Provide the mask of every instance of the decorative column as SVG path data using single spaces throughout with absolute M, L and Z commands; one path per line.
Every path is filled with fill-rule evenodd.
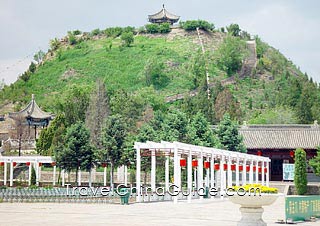
M 255 179 L 257 185 L 259 182 L 259 162 L 257 159 L 256 164 L 256 178 Z
M 188 203 L 190 203 L 192 198 L 192 193 L 191 195 L 192 189 L 192 153 L 190 149 L 189 151 L 187 163 L 187 170 L 188 190 L 189 193 L 188 198 Z
M 54 165 L 53 168 L 53 186 L 57 185 L 56 184 L 56 165 Z M 30 167 L 30 166 L 29 165 L 29 167 Z
M 5 160 L 4 165 L 4 186 L 6 186 L 7 182 L 7 163 Z
M 235 173 L 236 175 L 236 186 L 239 186 L 239 156 L 237 156 L 236 163 L 236 169 Z
M 140 202 L 141 200 L 141 163 L 140 148 L 138 147 L 136 147 L 136 157 L 137 155 L 136 160 L 136 202 Z
M 265 167 L 264 169 L 265 162 L 263 160 L 261 163 L 261 184 L 264 185 L 265 185 L 265 175 L 264 171 Z
M 203 187 L 203 155 L 201 150 L 200 157 L 198 157 L 198 189 L 204 188 Z M 203 199 L 203 196 L 200 196 L 200 199 Z
M 151 153 L 151 186 L 152 192 L 155 192 L 156 188 L 156 161 L 156 154 L 155 150 L 152 150 Z
M 10 166 L 10 187 L 14 186 L 13 185 L 13 163 L 11 159 Z
M 165 164 L 165 188 L 167 192 L 169 189 L 169 157 L 170 159 L 169 155 L 169 153 L 166 157 Z
M 250 164 L 249 179 L 249 184 L 253 184 L 253 163 L 254 165 L 253 160 L 250 160 Z
M 270 187 L 269 186 L 269 161 L 267 161 L 266 164 L 267 171 L 266 174 L 266 186 Z
M 228 178 L 227 183 L 228 181 L 227 185 L 228 187 L 232 187 L 232 176 L 231 165 L 232 163 L 231 156 L 228 157 L 227 170 L 228 177 L 227 180 Z
M 246 168 L 247 170 L 246 164 L 247 160 L 245 159 L 243 159 L 243 165 L 242 163 L 243 168 L 242 175 L 242 186 L 245 185 L 246 185 L 247 181 L 246 183 L 247 177 L 247 173 Z
M 174 150 L 174 184 L 176 184 L 179 180 L 179 167 L 180 167 L 178 155 L 178 149 L 175 145 Z M 174 196 L 173 200 L 175 204 L 178 202 L 178 196 Z M 179 188 L 175 187 L 174 188 L 174 193 L 176 194 L 179 190 Z
M 215 163 L 214 159 L 214 155 L 212 155 L 210 163 L 210 172 L 211 170 L 210 175 L 210 186 L 211 188 L 215 187 L 215 183 L 214 179 L 215 181 L 214 168 L 214 163 Z M 214 196 L 211 197 L 214 198 Z

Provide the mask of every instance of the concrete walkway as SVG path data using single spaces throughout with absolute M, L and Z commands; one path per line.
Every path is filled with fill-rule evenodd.
M 237 222 L 240 218 L 239 206 L 234 204 L 227 200 L 221 200 L 217 199 L 213 200 L 210 199 L 201 201 L 197 200 L 189 204 L 182 201 L 175 205 L 171 202 L 145 203 L 133 204 L 126 206 L 111 204 L 75 204 L 43 203 L 0 203 L 0 226 L 8 225 L 13 226 L 44 225 L 48 226 L 59 225 L 81 225 L 85 226 L 92 225 L 97 225 L 146 226 L 162 226 L 166 225 L 171 226 L 191 225 L 212 226 L 236 226 Z M 284 197 L 280 197 L 272 206 L 265 207 L 265 211 L 263 217 L 269 226 L 280 225 L 274 223 L 279 219 L 284 219 Z M 320 221 L 313 223 L 310 222 L 298 224 L 304 226 L 315 226 L 320 225 Z

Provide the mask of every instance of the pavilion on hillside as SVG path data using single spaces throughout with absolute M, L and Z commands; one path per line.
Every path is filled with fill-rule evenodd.
M 37 133 L 37 127 L 44 127 L 48 126 L 49 122 L 53 119 L 53 115 L 49 113 L 42 111 L 36 102 L 34 94 L 32 94 L 32 99 L 28 105 L 23 109 L 18 112 L 10 113 L 9 112 L 9 117 L 17 122 L 17 121 L 21 121 L 21 125 L 28 125 L 29 127 L 29 137 L 30 135 L 30 127 L 34 127 L 35 131 L 34 139 L 36 139 Z
M 175 15 L 171 13 L 166 10 L 164 4 L 162 10 L 155 14 L 151 15 L 148 16 L 148 18 L 149 22 L 158 24 L 165 23 L 170 23 L 172 25 L 180 20 L 180 16 Z

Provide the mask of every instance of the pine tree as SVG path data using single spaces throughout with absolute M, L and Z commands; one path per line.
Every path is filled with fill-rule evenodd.
M 302 149 L 300 148 L 295 151 L 295 162 L 294 181 L 296 190 L 298 194 L 299 195 L 303 195 L 306 193 L 307 189 L 307 174 L 306 167 L 307 169 L 306 160 L 306 152 Z
M 96 88 L 92 94 L 91 95 L 88 108 L 86 114 L 86 126 L 90 131 L 90 140 L 95 147 L 97 148 L 101 148 L 102 146 L 100 138 L 101 136 L 102 127 L 105 120 L 110 114 L 109 102 L 106 90 L 106 88 L 103 82 L 99 79 L 98 79 L 96 83 Z
M 241 152 L 246 152 L 245 145 L 244 147 L 243 141 L 243 137 L 239 134 L 238 127 L 237 123 L 233 122 L 230 117 L 229 114 L 225 114 L 216 131 L 219 139 L 221 143 L 226 149 L 230 151 Z
M 318 148 L 317 155 L 309 161 L 310 166 L 313 168 L 315 174 L 319 176 L 320 176 L 320 148 Z
M 36 173 L 34 167 L 32 167 L 31 170 L 31 185 L 36 185 Z

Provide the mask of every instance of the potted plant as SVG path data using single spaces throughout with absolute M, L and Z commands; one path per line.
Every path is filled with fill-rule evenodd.
M 238 224 L 236 225 L 240 226 L 266 226 L 267 224 L 262 220 L 262 216 L 263 210 L 262 206 L 267 206 L 273 204 L 279 196 L 277 188 L 273 188 L 265 186 L 258 184 L 248 184 L 244 186 L 236 186 L 229 188 L 227 194 L 230 201 L 236 204 L 241 205 L 240 210 L 242 217 Z

